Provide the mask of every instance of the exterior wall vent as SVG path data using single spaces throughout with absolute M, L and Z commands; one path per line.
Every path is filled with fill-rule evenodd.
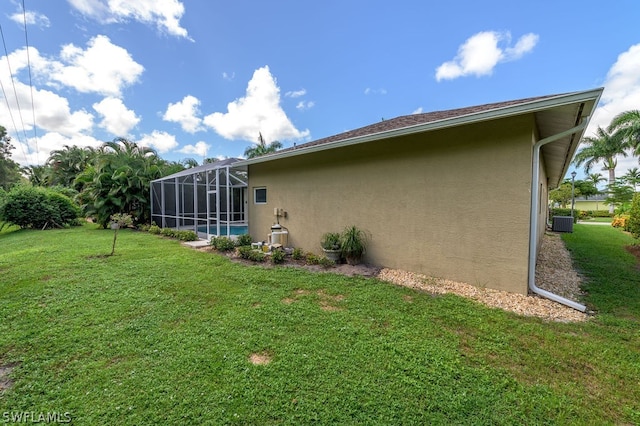
M 574 225 L 573 217 L 569 216 L 553 216 L 552 221 L 552 231 L 557 232 L 562 232 L 573 233 L 573 223 Z

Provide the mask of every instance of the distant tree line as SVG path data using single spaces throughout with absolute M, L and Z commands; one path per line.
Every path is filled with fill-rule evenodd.
M 106 229 L 113 214 L 126 214 L 131 216 L 134 224 L 150 223 L 150 181 L 199 165 L 197 160 L 190 157 L 179 162 L 163 160 L 153 148 L 144 147 L 124 138 L 119 138 L 103 143 L 99 148 L 71 146 L 65 145 L 60 149 L 52 151 L 44 164 L 22 167 L 10 157 L 13 147 L 4 127 L 0 126 L 0 222 L 9 222 L 24 227 L 58 226 L 72 222 L 69 216 L 75 211 L 73 207 L 64 207 L 65 214 L 60 217 L 59 197 L 50 191 L 58 193 L 79 207 L 78 211 L 85 217 L 92 218 Z M 260 132 L 257 144 L 251 145 L 245 151 L 245 156 L 250 158 L 274 152 L 283 147 L 280 142 L 266 143 Z M 205 158 L 202 163 L 214 163 L 217 158 Z M 47 188 L 45 192 L 31 188 Z M 17 217 L 21 211 L 25 212 L 23 217 Z M 44 215 L 35 211 L 50 212 Z M 56 204 L 51 206 L 49 200 L 53 200 Z M 57 210 L 57 216 L 52 213 Z

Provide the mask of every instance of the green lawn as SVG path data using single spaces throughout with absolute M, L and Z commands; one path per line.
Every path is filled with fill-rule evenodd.
M 614 228 L 579 225 L 567 239 L 584 272 L 590 276 L 588 305 L 602 312 L 588 323 L 552 323 L 491 309 L 454 295 L 434 296 L 371 279 L 312 273 L 300 269 L 247 267 L 213 254 L 184 248 L 177 242 L 138 232 L 120 231 L 115 257 L 103 257 L 111 251 L 112 232 L 88 226 L 63 230 L 7 232 L 0 234 L 0 366 L 12 366 L 12 388 L 0 392 L 0 417 L 21 412 L 68 414 L 76 424 L 406 424 L 640 424 L 640 315 L 639 274 L 634 259 L 621 248 L 631 240 Z M 272 360 L 267 365 L 254 365 L 248 360 L 255 353 Z

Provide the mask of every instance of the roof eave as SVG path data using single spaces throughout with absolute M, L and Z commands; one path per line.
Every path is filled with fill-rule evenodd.
M 397 137 L 469 124 L 533 112 L 564 105 L 596 99 L 596 105 L 603 88 L 571 93 L 552 97 L 494 109 L 431 122 L 372 134 L 345 139 L 333 142 L 290 150 L 239 161 L 237 165 L 242 166 L 260 163 L 343 147 L 376 141 L 389 138 Z

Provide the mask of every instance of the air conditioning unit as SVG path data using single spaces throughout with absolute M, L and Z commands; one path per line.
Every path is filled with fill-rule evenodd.
M 573 227 L 574 221 L 573 217 L 569 216 L 553 216 L 552 221 L 552 231 L 557 232 L 564 232 L 573 233 Z

